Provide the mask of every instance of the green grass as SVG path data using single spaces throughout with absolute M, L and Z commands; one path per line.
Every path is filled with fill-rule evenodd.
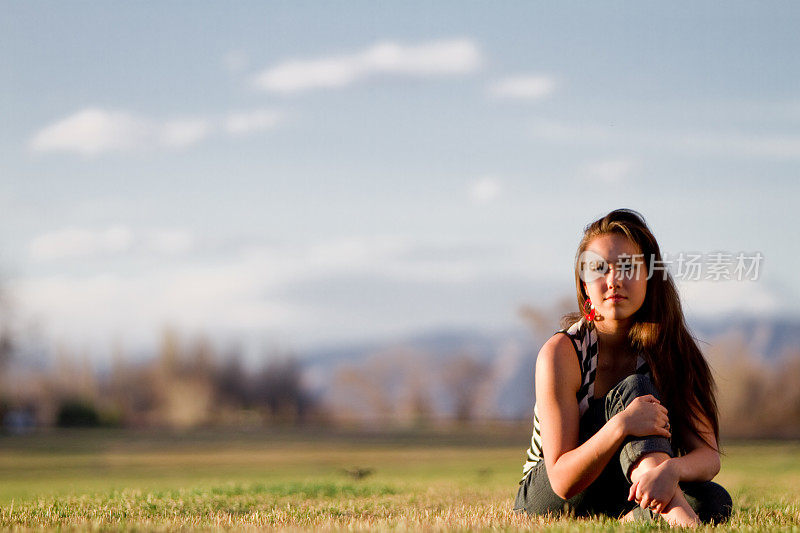
M 533 528 L 563 531 L 604 530 L 648 530 L 663 527 L 643 524 L 622 526 L 614 519 L 552 519 L 520 517 L 511 512 L 526 439 L 524 434 L 492 433 L 407 433 L 388 435 L 297 430 L 253 433 L 213 432 L 180 434 L 95 431 L 53 433 L 41 436 L 0 437 L 0 527 L 19 529 L 56 528 L 60 529 L 135 530 L 296 528 L 370 530 L 378 529 L 423 530 L 460 529 L 525 530 Z M 800 443 L 729 443 L 718 480 L 734 496 L 735 514 L 725 530 L 800 530 Z M 357 481 L 345 471 L 354 467 L 370 467 L 375 472 Z

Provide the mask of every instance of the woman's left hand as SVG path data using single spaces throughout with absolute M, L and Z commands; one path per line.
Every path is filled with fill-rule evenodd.
M 678 489 L 679 478 L 678 473 L 671 465 L 671 461 L 667 460 L 643 474 L 632 486 L 629 493 L 629 500 L 635 500 L 644 509 L 649 508 L 660 513 L 670 502 Z

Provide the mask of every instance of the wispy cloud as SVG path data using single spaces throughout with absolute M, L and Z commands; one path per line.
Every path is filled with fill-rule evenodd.
M 80 339 L 99 331 L 110 336 L 116 332 L 148 338 L 166 323 L 205 329 L 210 332 L 231 331 L 271 331 L 299 334 L 298 339 L 320 334 L 320 318 L 331 312 L 340 320 L 324 332 L 324 336 L 342 335 L 341 327 L 354 328 L 352 334 L 369 335 L 378 324 L 393 328 L 426 323 L 439 312 L 431 307 L 436 301 L 423 302 L 409 291 L 427 295 L 431 289 L 456 292 L 475 283 L 491 285 L 499 280 L 530 279 L 524 262 L 511 251 L 503 249 L 504 253 L 486 253 L 497 249 L 497 243 L 477 244 L 467 241 L 432 241 L 420 243 L 418 239 L 394 235 L 344 237 L 314 243 L 245 247 L 208 261 L 163 260 L 112 273 L 34 275 L 11 280 L 8 287 L 26 303 L 22 313 L 38 317 L 51 331 Z M 164 252 L 189 246 L 193 235 L 160 231 L 155 240 L 150 232 L 135 233 L 127 239 L 128 249 L 136 251 L 157 241 Z M 404 313 L 406 323 L 374 312 L 375 298 L 379 298 L 391 314 L 396 291 L 409 295 L 407 305 L 424 314 Z M 338 298 L 351 299 L 364 315 L 354 322 L 349 310 L 330 304 Z M 48 237 L 52 241 L 64 236 L 55 232 Z M 60 255 L 77 253 L 77 249 L 68 249 Z M 97 239 L 101 231 L 93 233 L 87 240 Z M 319 289 L 326 286 L 333 294 Z
M 281 118 L 281 114 L 273 110 L 260 109 L 247 112 L 230 113 L 226 118 L 223 126 L 226 132 L 233 135 L 244 135 L 273 128 L 278 124 Z
M 253 82 L 256 87 L 266 91 L 285 94 L 290 94 L 313 89 L 338 88 L 347 86 L 377 74 L 389 74 L 403 76 L 429 76 L 463 74 L 473 72 L 480 66 L 481 56 L 478 46 L 469 39 L 457 39 L 428 42 L 416 45 L 405 45 L 392 42 L 377 43 L 361 51 L 350 54 L 309 59 L 296 59 L 280 63 L 263 71 L 254 77 Z
M 147 248 L 158 253 L 172 255 L 185 253 L 191 250 L 195 243 L 195 238 L 193 234 L 187 230 L 177 229 L 160 229 L 150 231 L 145 238 L 145 244 Z
M 280 114 L 275 111 L 261 109 L 232 113 L 222 118 L 206 117 L 191 117 L 167 120 L 159 120 L 120 110 L 107 110 L 99 108 L 87 108 L 45 127 L 33 136 L 29 144 L 31 150 L 38 153 L 55 152 L 71 152 L 87 157 L 113 152 L 130 152 L 153 149 L 181 149 L 197 144 L 217 132 L 240 136 L 273 127 L 279 122 Z
M 196 240 L 190 231 L 179 229 L 155 229 L 147 231 L 136 232 L 124 225 L 115 225 L 107 228 L 90 228 L 68 227 L 47 232 L 36 237 L 28 244 L 28 253 L 32 260 L 39 262 L 54 261 L 63 259 L 97 257 L 125 253 L 142 252 L 174 255 L 190 251 Z
M 94 230 L 71 227 L 45 233 L 33 239 L 28 246 L 29 255 L 36 261 L 45 261 L 72 257 L 92 255 L 100 253 L 119 253 L 129 250 L 133 243 L 133 234 L 130 229 L 124 226 L 114 226 L 106 229 Z
M 489 89 L 489 93 L 492 97 L 505 99 L 526 100 L 532 101 L 542 99 L 552 94 L 557 86 L 557 83 L 554 77 L 547 75 L 518 75 L 499 80 L 490 85 Z
M 204 119 L 186 119 L 165 122 L 160 127 L 158 143 L 166 147 L 177 148 L 182 148 L 196 143 L 202 140 L 208 136 L 211 130 L 211 126 L 208 120 Z
M 93 108 L 85 109 L 46 127 L 36 134 L 30 142 L 30 148 L 37 152 L 60 151 L 74 152 L 87 156 L 91 156 L 110 151 L 126 151 L 138 148 L 152 141 L 153 127 L 149 122 L 125 111 L 110 111 Z
M 697 132 L 673 139 L 675 145 L 694 152 L 746 156 L 775 159 L 793 159 L 800 158 L 800 135 L 758 135 L 736 134 L 714 134 L 702 132 Z
M 679 281 L 677 283 L 682 298 L 682 302 L 687 313 L 711 316 L 718 316 L 725 313 L 739 314 L 744 309 L 751 313 L 758 313 L 775 316 L 787 309 L 785 295 L 781 295 L 779 291 L 761 281 Z
M 198 142 L 206 137 L 210 131 L 210 125 L 206 119 L 187 119 L 167 121 L 159 121 L 136 115 L 126 111 L 89 108 L 77 112 L 42 129 L 30 140 L 30 148 L 36 152 L 45 152 L 60 151 L 71 152 L 90 157 L 106 152 L 125 152 L 157 147 L 182 148 Z
M 579 176 L 588 180 L 600 182 L 606 184 L 617 184 L 626 180 L 636 169 L 638 165 L 637 161 L 631 158 L 623 157 L 617 157 L 595 161 L 583 166 L 579 171 Z
M 59 274 L 14 280 L 10 284 L 11 289 L 25 302 L 24 311 L 38 320 L 46 331 L 60 339 L 83 343 L 88 340 L 104 344 L 115 338 L 135 339 L 137 344 L 153 337 L 166 324 L 208 332 L 283 329 L 298 319 L 289 304 L 267 300 L 261 292 L 250 292 L 260 286 L 250 274 L 229 264 L 223 273 L 216 266 L 200 265 L 162 266 L 158 271 L 131 273 L 106 273 L 78 276 Z
M 530 131 L 534 139 L 560 143 L 576 143 L 603 144 L 616 141 L 621 138 L 618 132 L 613 130 L 608 126 L 589 123 L 575 123 L 538 119 L 531 124 Z
M 468 189 L 468 196 L 474 203 L 481 204 L 486 204 L 496 199 L 502 193 L 502 186 L 500 182 L 497 178 L 488 176 L 490 177 L 484 177 L 469 184 Z
M 204 330 L 208 333 L 252 332 L 288 335 L 299 343 L 404 330 L 453 319 L 453 299 L 466 294 L 460 319 L 484 324 L 516 305 L 520 293 L 526 293 L 541 276 L 539 253 L 528 245 L 516 248 L 489 242 L 428 240 L 392 235 L 346 237 L 313 243 L 245 247 L 208 261 L 164 260 L 112 274 L 69 275 L 60 273 L 9 280 L 9 287 L 25 304 L 22 313 L 38 317 L 50 331 L 81 340 L 94 334 L 111 336 L 117 333 L 149 340 L 165 323 Z M 760 282 L 688 283 L 680 285 L 690 311 L 704 315 L 741 307 L 742 302 L 755 303 L 753 309 L 772 313 L 783 301 Z M 159 234 L 163 251 L 185 249 L 193 235 L 164 231 Z M 492 306 L 469 307 L 477 291 L 494 295 Z M 153 241 L 153 235 L 144 231 L 131 247 L 144 246 Z M 555 296 L 543 288 L 547 298 Z
M 607 147 L 615 145 L 624 145 L 627 149 L 632 147 L 686 154 L 719 155 L 734 157 L 748 157 L 770 159 L 800 159 L 800 135 L 773 135 L 688 130 L 683 132 L 674 130 L 668 131 L 629 129 L 591 123 L 572 123 L 542 120 L 537 120 L 531 124 L 530 131 L 532 137 L 537 140 L 562 144 L 577 144 Z

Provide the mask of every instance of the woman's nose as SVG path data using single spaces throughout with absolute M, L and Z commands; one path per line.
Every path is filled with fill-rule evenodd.
M 621 282 L 620 277 L 616 270 L 610 268 L 606 274 L 606 283 L 607 287 L 611 289 L 621 286 Z

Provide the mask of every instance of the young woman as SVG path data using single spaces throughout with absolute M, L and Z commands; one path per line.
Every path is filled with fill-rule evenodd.
M 535 399 L 533 433 L 514 508 L 531 514 L 566 513 L 579 516 L 602 514 L 627 519 L 663 517 L 672 525 L 694 526 L 700 522 L 724 522 L 731 514 L 732 500 L 724 488 L 710 481 L 720 470 L 718 418 L 713 379 L 707 363 L 687 328 L 676 287 L 662 260 L 658 244 L 640 213 L 620 208 L 587 226 L 578 248 L 575 275 L 579 313 L 564 316 L 561 330 L 546 342 L 539 352 L 535 373 Z

